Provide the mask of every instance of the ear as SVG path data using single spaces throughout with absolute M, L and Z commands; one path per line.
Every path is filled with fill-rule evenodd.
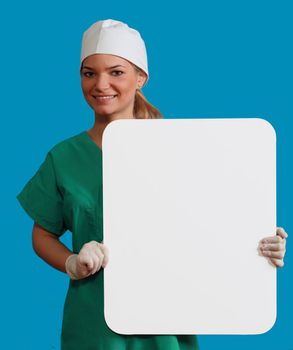
M 147 79 L 147 76 L 145 72 L 141 71 L 139 71 L 138 74 L 137 85 L 137 89 L 143 88 L 142 87 Z

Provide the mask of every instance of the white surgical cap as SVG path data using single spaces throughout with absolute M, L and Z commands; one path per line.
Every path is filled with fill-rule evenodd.
M 89 27 L 83 34 L 82 43 L 80 65 L 86 57 L 96 53 L 117 55 L 131 62 L 143 70 L 147 75 L 146 83 L 149 77 L 148 68 L 147 56 L 145 44 L 138 31 L 132 28 L 128 27 L 128 25 L 122 22 L 110 19 L 109 19 L 96 22 Z

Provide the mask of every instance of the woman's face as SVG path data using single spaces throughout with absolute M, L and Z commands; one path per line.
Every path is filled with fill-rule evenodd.
M 139 72 L 126 60 L 118 56 L 107 54 L 94 54 L 86 58 L 83 62 L 81 73 L 81 84 L 84 96 L 87 102 L 95 112 L 96 116 L 103 116 L 110 120 L 125 118 L 133 118 L 133 113 L 134 101 L 136 89 L 140 88 L 146 80 L 146 74 Z

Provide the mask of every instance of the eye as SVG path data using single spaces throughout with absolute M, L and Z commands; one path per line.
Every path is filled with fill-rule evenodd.
M 125 73 L 122 71 L 116 70 L 111 72 L 112 73 L 122 73 L 120 74 L 114 74 L 114 76 L 119 76 Z
M 90 78 L 94 75 L 94 73 L 89 71 L 84 72 L 83 73 L 82 72 L 83 76 Z

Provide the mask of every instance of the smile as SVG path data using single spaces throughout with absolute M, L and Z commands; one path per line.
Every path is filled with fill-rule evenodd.
M 92 96 L 97 100 L 106 100 L 115 98 L 117 95 L 109 95 L 105 96 Z

